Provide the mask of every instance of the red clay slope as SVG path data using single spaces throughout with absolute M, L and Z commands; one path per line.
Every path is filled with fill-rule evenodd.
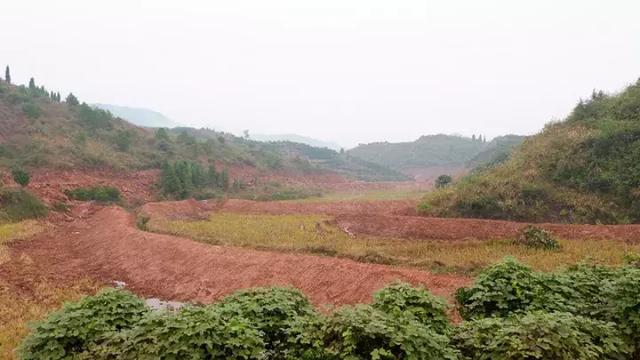
M 242 288 L 273 285 L 291 285 L 303 291 L 316 304 L 337 304 L 367 302 L 375 290 L 396 279 L 423 285 L 437 295 L 450 296 L 455 289 L 468 284 L 469 279 L 450 275 L 437 275 L 422 271 L 395 268 L 379 265 L 360 263 L 344 259 L 262 251 L 206 245 L 179 237 L 149 233 L 138 230 L 133 224 L 133 217 L 119 207 L 101 208 L 86 219 L 79 219 L 29 241 L 22 241 L 13 245 L 14 259 L 30 258 L 29 264 L 50 277 L 81 277 L 88 276 L 103 281 L 124 280 L 131 289 L 143 295 L 186 301 L 209 302 Z M 0 265 L 0 277 L 10 276 L 11 264 Z

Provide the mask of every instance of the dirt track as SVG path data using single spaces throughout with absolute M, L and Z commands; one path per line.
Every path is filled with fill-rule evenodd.
M 138 230 L 134 225 L 132 216 L 119 207 L 100 208 L 85 218 L 59 226 L 53 231 L 30 240 L 15 243 L 12 247 L 14 261 L 0 266 L 0 276 L 15 286 L 28 283 L 35 277 L 45 277 L 60 281 L 88 276 L 101 281 L 110 282 L 114 280 L 125 281 L 130 288 L 143 295 L 186 301 L 210 302 L 237 289 L 257 286 L 278 285 L 292 285 L 302 290 L 317 304 L 336 304 L 365 302 L 371 299 L 372 292 L 397 278 L 415 284 L 422 284 L 436 294 L 448 296 L 456 289 L 467 284 L 470 279 L 448 275 L 436 275 L 421 271 L 393 268 L 381 265 L 365 264 L 343 259 L 259 251 L 206 245 L 178 237 L 148 233 Z

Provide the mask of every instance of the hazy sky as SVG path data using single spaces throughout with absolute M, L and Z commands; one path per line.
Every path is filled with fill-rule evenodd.
M 640 77 L 640 0 L 506 0 L 502 1 L 410 0 L 275 0 L 181 1 L 4 0 L 0 8 L 0 65 L 11 64 L 14 82 L 24 83 L 33 75 L 38 83 L 65 93 L 72 91 L 83 101 L 145 107 L 157 110 L 182 123 L 240 133 L 244 128 L 256 133 L 298 133 L 351 146 L 360 142 L 412 140 L 423 134 L 446 133 L 498 135 L 508 133 L 529 134 L 537 131 L 550 120 L 564 117 L 580 97 L 587 97 L 593 88 L 616 91 Z

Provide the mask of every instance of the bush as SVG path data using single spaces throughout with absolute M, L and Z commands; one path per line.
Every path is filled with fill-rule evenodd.
M 82 187 L 71 190 L 66 190 L 65 193 L 68 197 L 74 200 L 86 201 L 111 202 L 116 202 L 120 201 L 120 192 L 118 188 L 110 186 L 94 186 L 90 187 Z
M 30 181 L 30 177 L 28 173 L 23 169 L 18 167 L 16 167 L 12 169 L 12 176 L 14 181 L 18 184 L 24 187 L 28 185 Z
M 461 316 L 466 319 L 490 317 L 495 316 L 507 316 L 515 312 L 524 311 L 535 302 L 538 295 L 539 285 L 539 279 L 530 268 L 520 264 L 509 258 L 503 262 L 492 266 L 483 271 L 476 279 L 472 287 L 468 288 L 460 288 L 456 293 L 456 299 L 461 306 L 460 311 Z
M 20 221 L 25 219 L 40 218 L 46 217 L 48 213 L 47 207 L 43 204 L 41 200 L 29 192 L 23 189 L 2 189 L 0 192 L 0 219 L 5 219 L 11 221 Z
M 121 290 L 108 289 L 103 291 L 96 296 L 84 298 L 78 302 L 66 304 L 62 309 L 49 315 L 45 320 L 35 325 L 18 349 L 18 353 L 22 359 L 63 359 L 72 358 L 76 355 L 86 353 L 92 347 L 102 343 L 107 337 L 130 328 L 137 324 L 148 311 L 143 301 L 132 294 Z
M 328 356 L 323 359 L 457 359 L 456 352 L 449 344 L 448 336 L 438 334 L 430 328 L 416 321 L 413 316 L 403 316 L 399 314 L 387 314 L 370 306 L 359 305 L 352 307 L 344 307 L 335 312 L 328 321 L 324 331 Z
M 485 360 L 523 360 L 538 359 L 551 360 L 628 359 L 631 352 L 630 346 L 623 341 L 614 324 L 565 313 L 532 312 L 510 318 L 491 318 L 476 320 L 464 323 L 455 331 L 452 342 L 456 348 L 460 350 L 464 359 Z
M 39 106 L 33 103 L 30 102 L 28 103 L 23 104 L 22 109 L 23 112 L 27 118 L 32 119 L 36 119 L 40 117 L 42 113 L 42 111 Z
M 518 237 L 515 242 L 518 244 L 533 248 L 543 249 L 548 250 L 556 250 L 560 248 L 560 245 L 556 239 L 552 235 L 549 231 L 543 229 L 533 225 L 529 225 L 522 229 Z
M 396 282 L 380 290 L 374 294 L 374 300 L 372 307 L 385 313 L 396 316 L 412 316 L 420 323 L 431 328 L 437 333 L 442 334 L 447 333 L 450 329 L 448 318 L 446 312 L 447 307 L 445 301 L 434 296 L 428 291 L 422 288 L 416 288 L 406 283 Z
M 111 113 L 105 110 L 94 108 L 84 103 L 79 106 L 78 116 L 83 125 L 87 127 L 92 130 L 103 129 L 111 129 L 113 117 L 112 117 Z M 67 101 L 69 104 L 69 99 Z
M 437 189 L 443 188 L 449 185 L 453 180 L 451 176 L 449 175 L 441 175 L 436 179 L 434 184 Z
M 129 360 L 148 359 L 263 359 L 264 345 L 260 337 L 260 333 L 251 326 L 251 321 L 240 317 L 232 318 L 227 318 L 211 307 L 185 307 L 176 313 L 168 312 L 162 312 L 151 314 L 145 317 L 133 328 L 116 336 L 112 336 L 111 340 L 93 349 L 93 358 L 105 358 Z
M 303 324 L 312 323 L 318 316 L 305 296 L 297 290 L 292 288 L 275 288 L 256 288 L 237 292 L 223 299 L 216 307 L 223 316 L 231 318 L 244 318 L 251 322 L 252 326 L 261 334 L 267 350 L 267 357 L 275 359 L 289 358 L 297 358 L 292 354 L 300 354 L 312 349 L 313 342 L 305 341 L 301 343 L 297 341 L 301 335 L 300 329 L 304 329 Z
M 618 324 L 619 328 L 625 337 L 631 344 L 635 344 L 635 349 L 636 359 L 640 358 L 640 269 L 628 268 L 617 274 L 616 279 L 610 286 L 604 307 L 607 319 Z

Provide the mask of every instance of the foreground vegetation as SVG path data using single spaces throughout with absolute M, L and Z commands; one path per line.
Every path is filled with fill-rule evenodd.
M 499 260 L 505 256 L 510 255 L 538 270 L 550 271 L 588 259 L 598 263 L 610 265 L 623 264 L 625 253 L 640 252 L 640 244 L 635 245 L 613 240 L 559 240 L 559 249 L 550 251 L 543 248 L 529 247 L 507 239 L 488 241 L 451 241 L 396 239 L 389 239 L 374 237 L 362 237 L 354 238 L 327 222 L 329 217 L 314 215 L 251 215 L 232 213 L 215 213 L 208 220 L 200 221 L 153 219 L 147 225 L 149 230 L 186 237 L 211 244 L 236 246 L 283 251 L 292 251 L 322 255 L 344 257 L 364 262 L 395 264 L 440 272 L 453 272 L 465 274 L 475 274 L 482 268 Z
M 580 102 L 565 121 L 548 125 L 541 133 L 526 140 L 508 161 L 477 172 L 454 185 L 427 195 L 419 208 L 422 213 L 437 216 L 489 218 L 530 221 L 542 221 L 586 223 L 635 223 L 640 221 L 640 81 L 618 94 L 610 95 L 595 91 L 589 100 Z
M 640 270 L 632 267 L 610 268 L 582 265 L 557 273 L 536 273 L 510 259 L 485 270 L 471 287 L 460 289 L 456 296 L 460 312 L 466 321 L 454 326 L 448 321 L 446 303 L 425 290 L 402 283 L 394 283 L 377 292 L 371 305 L 343 306 L 327 314 L 316 311 L 302 293 L 290 288 L 262 288 L 239 291 L 214 304 L 203 306 L 188 306 L 176 312 L 165 311 L 155 312 L 146 307 L 143 301 L 128 292 L 110 289 L 75 303 L 69 303 L 36 326 L 20 346 L 19 353 L 23 359 L 89 358 L 94 359 L 190 358 L 229 359 L 519 359 L 571 360 L 576 359 L 636 359 L 640 354 Z

